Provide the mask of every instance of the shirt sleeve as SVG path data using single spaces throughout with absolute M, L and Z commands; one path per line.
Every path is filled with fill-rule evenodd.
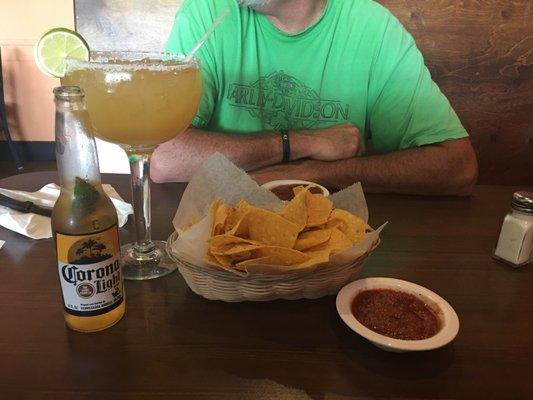
M 176 15 L 175 21 L 168 39 L 165 50 L 172 53 L 181 54 L 188 54 L 198 40 L 208 28 L 213 21 L 210 17 L 210 11 L 207 6 L 207 2 L 196 0 L 186 0 Z M 217 90 L 215 70 L 216 66 L 214 62 L 215 58 L 214 47 L 208 40 L 195 55 L 200 60 L 202 75 L 202 99 L 197 114 L 192 123 L 196 128 L 204 128 L 209 122 L 214 111 Z
M 421 54 L 412 37 L 395 17 L 390 15 L 385 28 L 381 45 L 376 54 L 369 84 L 369 127 L 374 148 L 382 153 L 467 137 L 467 133 L 447 99 L 432 79 Z

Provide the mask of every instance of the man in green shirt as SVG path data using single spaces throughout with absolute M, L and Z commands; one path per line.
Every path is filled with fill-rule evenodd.
M 155 182 L 187 181 L 206 158 L 215 151 L 223 153 L 260 183 L 271 180 L 293 178 L 311 180 L 337 189 L 359 181 L 369 191 L 426 194 L 469 195 L 477 178 L 477 161 L 467 134 L 446 98 L 432 80 L 413 39 L 393 15 L 376 2 L 368 0 L 186 0 L 178 13 L 167 46 L 168 51 L 186 54 L 219 15 L 229 9 L 230 13 L 197 54 L 202 63 L 203 97 L 197 116 L 188 130 L 158 148 L 153 156 L 151 176 Z

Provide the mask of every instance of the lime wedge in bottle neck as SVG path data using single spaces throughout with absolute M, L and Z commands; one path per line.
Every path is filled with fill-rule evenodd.
M 81 178 L 77 177 L 75 179 L 74 193 L 74 197 L 77 203 L 81 206 L 89 206 L 95 203 L 99 199 L 100 194 L 96 188 L 87 181 Z

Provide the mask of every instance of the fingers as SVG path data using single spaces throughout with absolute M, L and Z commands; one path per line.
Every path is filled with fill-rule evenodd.
M 365 142 L 361 135 L 359 133 L 358 140 L 358 147 L 356 152 L 356 156 L 363 156 L 366 152 Z
M 332 156 L 332 160 L 337 160 L 349 158 L 359 155 L 364 151 L 364 147 L 361 146 L 362 139 L 358 128 L 351 124 L 344 124 L 339 126 L 331 128 L 334 132 L 330 132 L 330 137 L 329 135 Z
M 342 124 L 327 128 L 308 131 L 302 134 L 311 144 L 307 148 L 312 150 L 307 157 L 317 160 L 324 161 L 334 161 L 353 157 L 364 154 L 365 150 L 363 140 L 358 128 L 352 124 Z
M 350 158 L 354 156 L 359 156 L 364 154 L 365 150 L 364 141 L 360 132 L 358 128 L 351 124 L 346 124 L 344 129 L 348 137 L 347 136 L 349 155 L 345 158 Z

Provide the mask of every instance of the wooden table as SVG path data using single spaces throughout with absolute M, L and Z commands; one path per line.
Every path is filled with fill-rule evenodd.
M 452 344 L 431 352 L 395 354 L 380 350 L 350 330 L 337 316 L 334 296 L 318 300 L 229 304 L 204 300 L 188 289 L 179 273 L 154 281 L 126 283 L 127 309 L 125 317 L 114 328 L 95 334 L 78 334 L 64 327 L 53 240 L 32 240 L 0 228 L 0 238 L 7 241 L 0 251 L 0 389 L 2 399 L 29 398 L 94 398 L 133 399 L 141 398 L 228 399 L 449 398 L 476 399 L 516 399 L 533 397 L 533 268 L 513 269 L 490 258 L 503 217 L 508 210 L 513 187 L 479 186 L 472 198 L 448 198 L 386 195 L 368 195 L 372 226 L 390 220 L 380 247 L 369 260 L 361 276 L 387 276 L 410 280 L 434 290 L 448 300 L 456 310 L 462 323 L 459 335 Z M 164 239 L 172 232 L 171 220 L 184 188 L 181 184 L 153 185 L 153 238 Z M 35 191 L 47 182 L 57 181 L 55 173 L 40 172 L 11 177 L 0 181 L 0 187 Z M 129 200 L 128 177 L 108 175 L 103 178 Z M 132 221 L 120 233 L 123 242 L 133 239 Z

